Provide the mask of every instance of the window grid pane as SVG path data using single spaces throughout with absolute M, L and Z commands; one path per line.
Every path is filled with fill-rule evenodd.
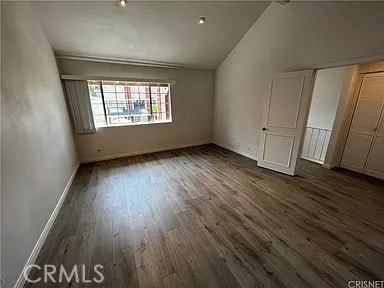
M 170 88 L 169 84 L 157 83 L 138 83 L 115 81 L 88 81 L 90 93 L 90 97 L 94 119 L 96 127 L 104 126 L 123 125 L 129 125 L 151 123 L 172 122 L 171 112 L 170 93 Z

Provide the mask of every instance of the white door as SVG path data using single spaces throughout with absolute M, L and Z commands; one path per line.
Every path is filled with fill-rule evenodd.
M 364 75 L 352 122 L 350 128 L 342 159 L 341 166 L 357 172 L 369 174 L 373 176 L 376 173 L 384 173 L 384 152 L 383 148 L 384 140 L 384 124 L 382 124 L 382 114 L 384 102 L 384 73 L 374 73 Z
M 265 168 L 291 175 L 297 174 L 297 166 L 301 153 L 303 134 L 308 115 L 308 109 L 312 90 L 313 70 L 305 70 L 307 71 L 291 72 L 276 75 L 271 81 L 268 99 L 263 116 L 263 124 L 261 133 L 257 165 Z
M 348 169 L 384 179 L 384 111 L 384 73 L 373 73 L 364 75 L 352 122 L 350 128 L 342 159 L 341 166 Z

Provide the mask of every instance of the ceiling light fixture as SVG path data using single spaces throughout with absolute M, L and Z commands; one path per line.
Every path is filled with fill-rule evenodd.
M 119 5 L 122 7 L 126 7 L 127 4 L 127 0 L 119 0 Z
M 284 4 L 290 3 L 290 0 L 276 0 L 274 1 L 281 5 L 286 5 Z
M 205 17 L 199 17 L 198 22 L 199 25 L 203 25 L 205 23 L 206 19 Z

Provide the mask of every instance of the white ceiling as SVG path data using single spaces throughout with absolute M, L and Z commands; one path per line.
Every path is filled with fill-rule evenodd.
M 129 60 L 151 61 L 169 64 L 175 64 L 193 68 L 215 69 L 229 53 L 268 6 L 270 2 L 237 1 L 229 2 L 203 1 L 183 2 L 149 2 L 145 1 L 129 2 L 125 8 L 121 8 L 116 1 L 110 2 L 71 1 L 53 2 L 44 1 L 30 3 L 56 53 L 80 54 L 87 56 L 118 58 Z M 197 25 L 198 16 L 205 16 L 207 20 L 204 25 Z

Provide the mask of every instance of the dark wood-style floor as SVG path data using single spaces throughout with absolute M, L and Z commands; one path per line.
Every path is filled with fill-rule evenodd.
M 96 276 L 92 274 L 93 265 L 101 263 L 104 267 L 105 282 L 101 284 L 61 283 L 35 284 L 28 287 L 327 287 L 346 287 L 349 280 L 384 280 L 384 182 L 345 170 L 331 171 L 306 161 L 301 162 L 300 176 L 291 177 L 256 167 L 255 162 L 214 145 L 206 145 L 198 147 L 151 154 L 82 165 L 56 221 L 38 258 L 37 264 L 63 265 L 69 272 L 75 264 L 85 264 L 89 279 Z M 31 273 L 37 278 L 42 273 Z

